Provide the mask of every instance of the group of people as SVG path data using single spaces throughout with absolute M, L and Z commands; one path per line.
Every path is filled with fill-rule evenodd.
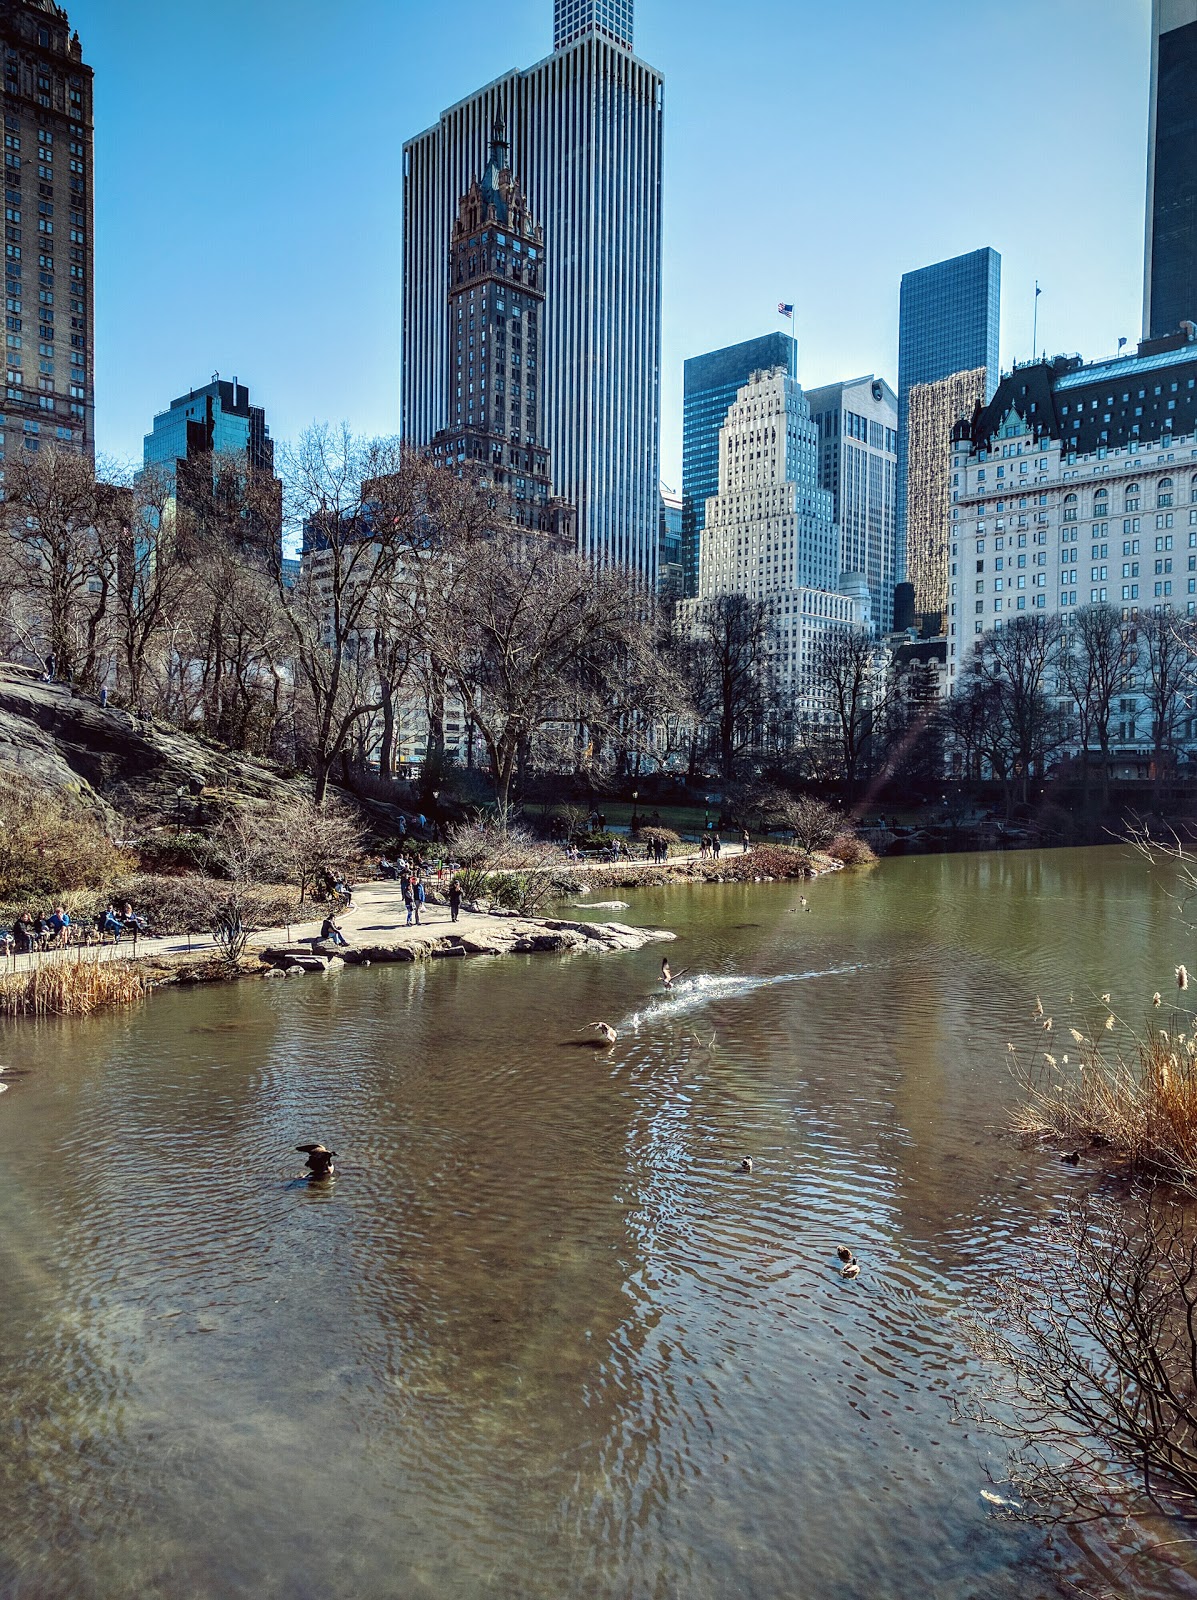
M 721 851 L 721 841 L 719 833 L 716 831 L 709 834 L 704 832 L 699 839 L 699 852 L 701 860 L 713 859 L 718 861 Z
M 59 903 L 47 914 L 24 911 L 16 918 L 10 928 L 0 928 L 0 947 L 5 953 L 26 954 L 65 946 L 75 937 L 87 938 L 91 933 L 91 924 L 74 924 L 64 904 Z M 102 940 L 109 937 L 118 938 L 129 932 L 135 937 L 145 935 L 148 930 L 146 919 L 136 912 L 127 900 L 119 910 L 111 900 L 95 920 L 94 931 Z

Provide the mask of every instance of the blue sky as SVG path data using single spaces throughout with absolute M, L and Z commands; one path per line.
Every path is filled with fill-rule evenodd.
M 666 73 L 666 112 L 662 476 L 679 483 L 682 359 L 777 327 L 776 302 L 795 302 L 802 382 L 810 386 L 875 370 L 895 381 L 899 276 L 905 270 L 986 244 L 1003 254 L 1002 363 L 1030 354 L 1033 281 L 1041 280 L 1040 346 L 1098 356 L 1139 335 L 1150 0 L 1010 0 L 985 8 L 948 0 L 752 0 L 739 4 L 637 0 L 636 52 Z M 247 382 L 279 439 L 317 418 L 346 419 L 363 432 L 394 432 L 398 424 L 401 144 L 448 105 L 509 67 L 530 65 L 551 49 L 551 0 L 464 1 L 433 7 L 404 0 L 209 0 L 197 7 L 152 0 L 66 0 L 96 74 L 97 436 L 102 453 L 137 457 L 154 411 L 215 372 Z

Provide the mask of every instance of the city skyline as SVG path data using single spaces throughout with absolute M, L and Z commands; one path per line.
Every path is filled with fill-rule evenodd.
M 802 383 L 810 388 L 872 370 L 895 383 L 898 285 L 903 272 L 989 242 L 1004 255 L 1002 368 L 1029 355 L 1033 281 L 1041 279 L 1040 347 L 1099 357 L 1139 332 L 1150 40 L 1150 5 L 1014 2 L 996 22 L 969 19 L 932 0 L 896 24 L 883 5 L 866 3 L 849 19 L 760 4 L 726 37 L 713 6 L 699 6 L 681 31 L 669 7 L 641 0 L 636 51 L 667 77 L 661 477 L 680 487 L 682 359 L 775 329 L 777 300 L 794 301 Z M 553 16 L 547 0 L 528 0 L 508 13 L 499 45 L 480 5 L 459 11 L 451 45 L 427 15 L 366 0 L 349 31 L 329 35 L 325 8 L 267 0 L 247 19 L 226 0 L 202 14 L 162 14 L 145 0 L 130 0 L 116 19 L 98 0 L 76 0 L 69 14 L 97 71 L 97 427 L 99 451 L 133 458 L 160 398 L 215 370 L 253 385 L 282 440 L 316 418 L 345 416 L 362 432 L 395 431 L 399 416 L 399 248 L 402 139 L 484 81 L 550 54 Z M 1059 80 L 1082 83 L 1104 105 L 1101 133 L 1070 166 L 1067 216 L 1100 212 L 1110 223 L 1095 254 L 1092 236 L 1060 225 L 1059 196 L 1041 160 L 1044 145 L 1070 148 L 1077 136 Z M 1003 179 L 971 185 L 952 157 L 965 111 L 1001 145 Z M 738 249 L 714 250 L 694 197 L 696 174 L 715 194 L 734 182 Z M 846 94 L 876 112 L 846 120 L 831 111 Z M 958 61 L 984 49 L 985 71 L 957 74 Z M 798 185 L 799 204 L 776 204 L 781 179 Z M 145 194 L 170 194 L 169 228 Z M 770 43 L 792 37 L 801 22 L 801 54 Z

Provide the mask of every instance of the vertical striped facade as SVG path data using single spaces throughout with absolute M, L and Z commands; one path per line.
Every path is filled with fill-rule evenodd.
M 482 170 L 495 115 L 506 118 L 513 170 L 544 229 L 547 264 L 541 369 L 547 443 L 556 493 L 577 506 L 578 549 L 597 563 L 626 565 L 655 583 L 658 555 L 663 78 L 620 46 L 593 32 L 525 72 L 512 71 L 443 113 L 438 123 L 404 146 L 402 435 L 421 448 L 450 423 L 448 302 L 450 237 L 460 198 Z

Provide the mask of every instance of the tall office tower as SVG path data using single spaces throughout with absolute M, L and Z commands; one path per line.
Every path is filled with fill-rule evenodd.
M 985 400 L 993 396 L 999 377 L 1000 255 L 988 248 L 904 274 L 901 282 L 898 377 L 898 429 L 897 574 L 905 578 L 908 569 L 907 492 L 909 469 L 908 411 L 910 391 L 917 384 L 932 383 L 958 373 L 985 369 L 986 378 Z M 941 441 L 944 454 L 950 453 L 950 437 Z
M 805 391 L 819 436 L 819 483 L 832 494 L 833 517 L 841 532 L 840 572 L 862 575 L 868 587 L 873 621 L 882 633 L 893 627 L 893 594 L 895 583 L 897 397 L 883 379 L 869 376 Z
M 262 407 L 250 405 L 250 390 L 235 379 L 230 382 L 215 377 L 209 384 L 173 400 L 167 410 L 155 415 L 152 431 L 144 437 L 143 466 L 160 471 L 170 484 L 174 500 L 202 515 L 216 489 L 215 458 L 245 455 L 250 470 L 268 484 L 269 494 L 258 499 L 263 514 L 281 530 L 282 485 L 274 475 L 274 449 Z
M 739 391 L 720 430 L 718 494 L 708 499 L 700 555 L 698 594 L 678 605 L 678 627 L 699 633 L 706 607 L 723 595 L 743 595 L 767 604 L 771 629 L 771 661 L 779 684 L 803 717 L 822 715 L 821 697 L 812 690 L 813 651 L 820 636 L 831 628 L 863 627 L 868 620 L 863 585 L 839 585 L 839 534 L 832 516 L 832 494 L 818 483 L 818 437 L 807 400 L 796 380 L 784 366 L 769 372 L 755 371 Z
M 698 593 L 700 550 L 707 500 L 719 491 L 719 433 L 740 389 L 755 372 L 782 368 L 793 378 L 797 378 L 798 341 L 786 333 L 774 333 L 687 359 L 684 365 L 683 450 L 683 516 L 682 549 L 684 592 L 689 597 Z
M 552 494 L 548 452 L 543 443 L 543 391 L 540 344 L 544 321 L 545 255 L 543 229 L 534 221 L 508 163 L 505 127 L 500 118 L 494 125 L 486 167 L 460 201 L 453 231 L 448 297 L 450 342 L 448 355 L 451 425 L 435 434 L 428 451 L 437 463 L 477 475 L 507 490 L 516 522 L 525 527 L 552 534 L 563 544 L 573 545 L 573 508 Z
M 915 385 L 908 396 L 907 579 L 914 586 L 916 614 L 939 620 L 931 625 L 938 634 L 947 608 L 952 489 L 952 431 L 986 403 L 986 369 L 976 369 L 933 382 Z
M 1144 338 L 1160 338 L 1178 330 L 1181 321 L 1197 321 L 1197 0 L 1154 0 L 1149 128 L 1144 296 Z
M 152 431 L 144 438 L 143 465 L 160 468 L 170 475 L 176 474 L 178 464 L 207 456 L 246 454 L 252 469 L 273 473 L 274 447 L 266 424 L 264 408 L 250 404 L 250 390 L 236 379 L 225 381 L 216 376 L 209 384 L 173 400 L 167 410 L 154 416 Z
M 404 144 L 402 435 L 409 444 L 423 449 L 454 420 L 449 382 L 450 334 L 447 297 L 453 222 L 496 118 L 503 117 L 510 142 L 510 163 L 545 234 L 544 306 L 539 368 L 544 408 L 544 435 L 556 492 L 577 508 L 577 548 L 597 562 L 623 564 L 655 582 L 658 545 L 663 79 L 631 53 L 631 0 L 560 1 L 555 18 L 561 47 L 527 72 L 511 71 L 443 113 L 437 124 Z M 506 416 L 508 452 L 537 443 L 525 423 Z
M 662 484 L 660 511 L 660 541 L 658 563 L 658 594 L 665 600 L 674 601 L 683 597 L 682 535 L 683 515 L 683 498 Z
M 0 454 L 22 447 L 33 450 L 50 440 L 94 458 L 93 245 L 93 72 L 83 61 L 78 32 L 71 33 L 66 10 L 49 0 L 0 0 L 0 40 L 3 44 L 6 208 L 6 395 Z

